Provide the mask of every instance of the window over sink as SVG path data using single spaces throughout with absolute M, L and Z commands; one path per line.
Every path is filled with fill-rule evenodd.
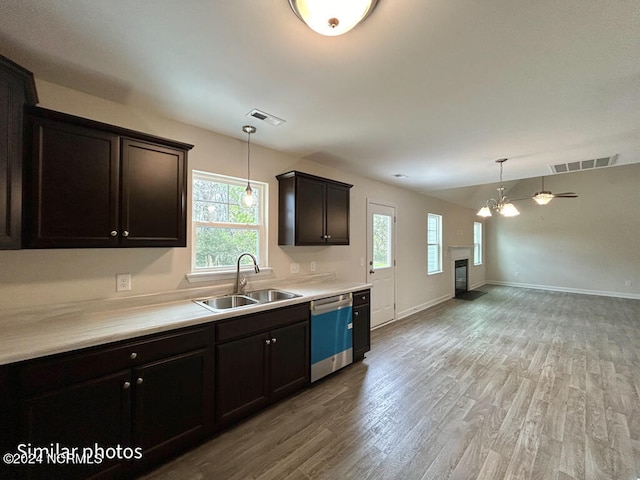
M 192 181 L 192 273 L 209 272 L 214 273 L 235 270 L 238 257 L 241 253 L 248 252 L 256 257 L 261 268 L 267 266 L 267 236 L 265 215 L 268 198 L 268 184 L 251 180 L 251 186 L 253 190 L 254 200 L 252 207 L 246 207 L 241 200 L 246 188 L 247 180 L 194 170 Z M 253 264 L 248 256 L 242 259 L 241 265 Z

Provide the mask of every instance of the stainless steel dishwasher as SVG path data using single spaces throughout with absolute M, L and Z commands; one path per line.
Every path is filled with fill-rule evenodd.
M 311 313 L 311 383 L 353 362 L 352 315 L 352 294 L 348 293 L 312 301 L 310 305 Z

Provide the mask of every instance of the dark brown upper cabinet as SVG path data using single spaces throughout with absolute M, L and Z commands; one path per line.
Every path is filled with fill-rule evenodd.
M 26 111 L 27 152 L 25 170 L 25 238 L 22 246 L 29 248 L 137 247 L 186 247 L 186 231 L 187 153 L 193 146 L 37 107 L 29 107 Z
M 308 246 L 313 245 L 349 245 L 349 211 L 350 189 L 353 185 L 311 175 L 296 171 L 293 171 L 276 176 L 279 182 L 279 216 L 278 245 Z
M 0 249 L 19 249 L 21 245 L 22 217 L 22 181 L 23 109 L 25 104 L 35 105 L 38 101 L 35 85 L 32 73 L 0 55 Z

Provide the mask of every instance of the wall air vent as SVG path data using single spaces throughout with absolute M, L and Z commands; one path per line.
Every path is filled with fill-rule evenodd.
M 579 161 L 550 165 L 551 172 L 555 174 L 572 172 L 586 170 L 596 168 L 608 167 L 613 166 L 616 162 L 618 154 L 616 154 L 609 157 Z
M 278 126 L 287 121 L 257 109 L 252 109 L 246 116 L 252 117 L 268 123 L 274 126 Z

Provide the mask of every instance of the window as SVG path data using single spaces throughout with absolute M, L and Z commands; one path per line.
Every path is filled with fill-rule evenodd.
M 478 222 L 474 222 L 474 230 L 473 228 L 474 236 L 474 265 L 482 265 L 483 261 L 482 252 L 483 245 L 482 238 L 482 223 Z
M 443 216 L 429 213 L 428 215 L 427 236 L 428 247 L 427 245 L 428 274 L 442 273 L 442 217 Z
M 192 185 L 192 272 L 221 271 L 235 269 L 238 256 L 242 253 L 249 252 L 256 257 L 260 266 L 266 266 L 266 227 L 265 216 L 268 185 L 251 180 L 255 204 L 251 207 L 245 207 L 240 200 L 246 189 L 246 179 L 239 179 L 194 170 Z M 253 264 L 249 256 L 242 258 L 242 264 Z
M 373 216 L 373 269 L 391 268 L 392 264 L 392 216 L 388 215 L 374 213 Z

